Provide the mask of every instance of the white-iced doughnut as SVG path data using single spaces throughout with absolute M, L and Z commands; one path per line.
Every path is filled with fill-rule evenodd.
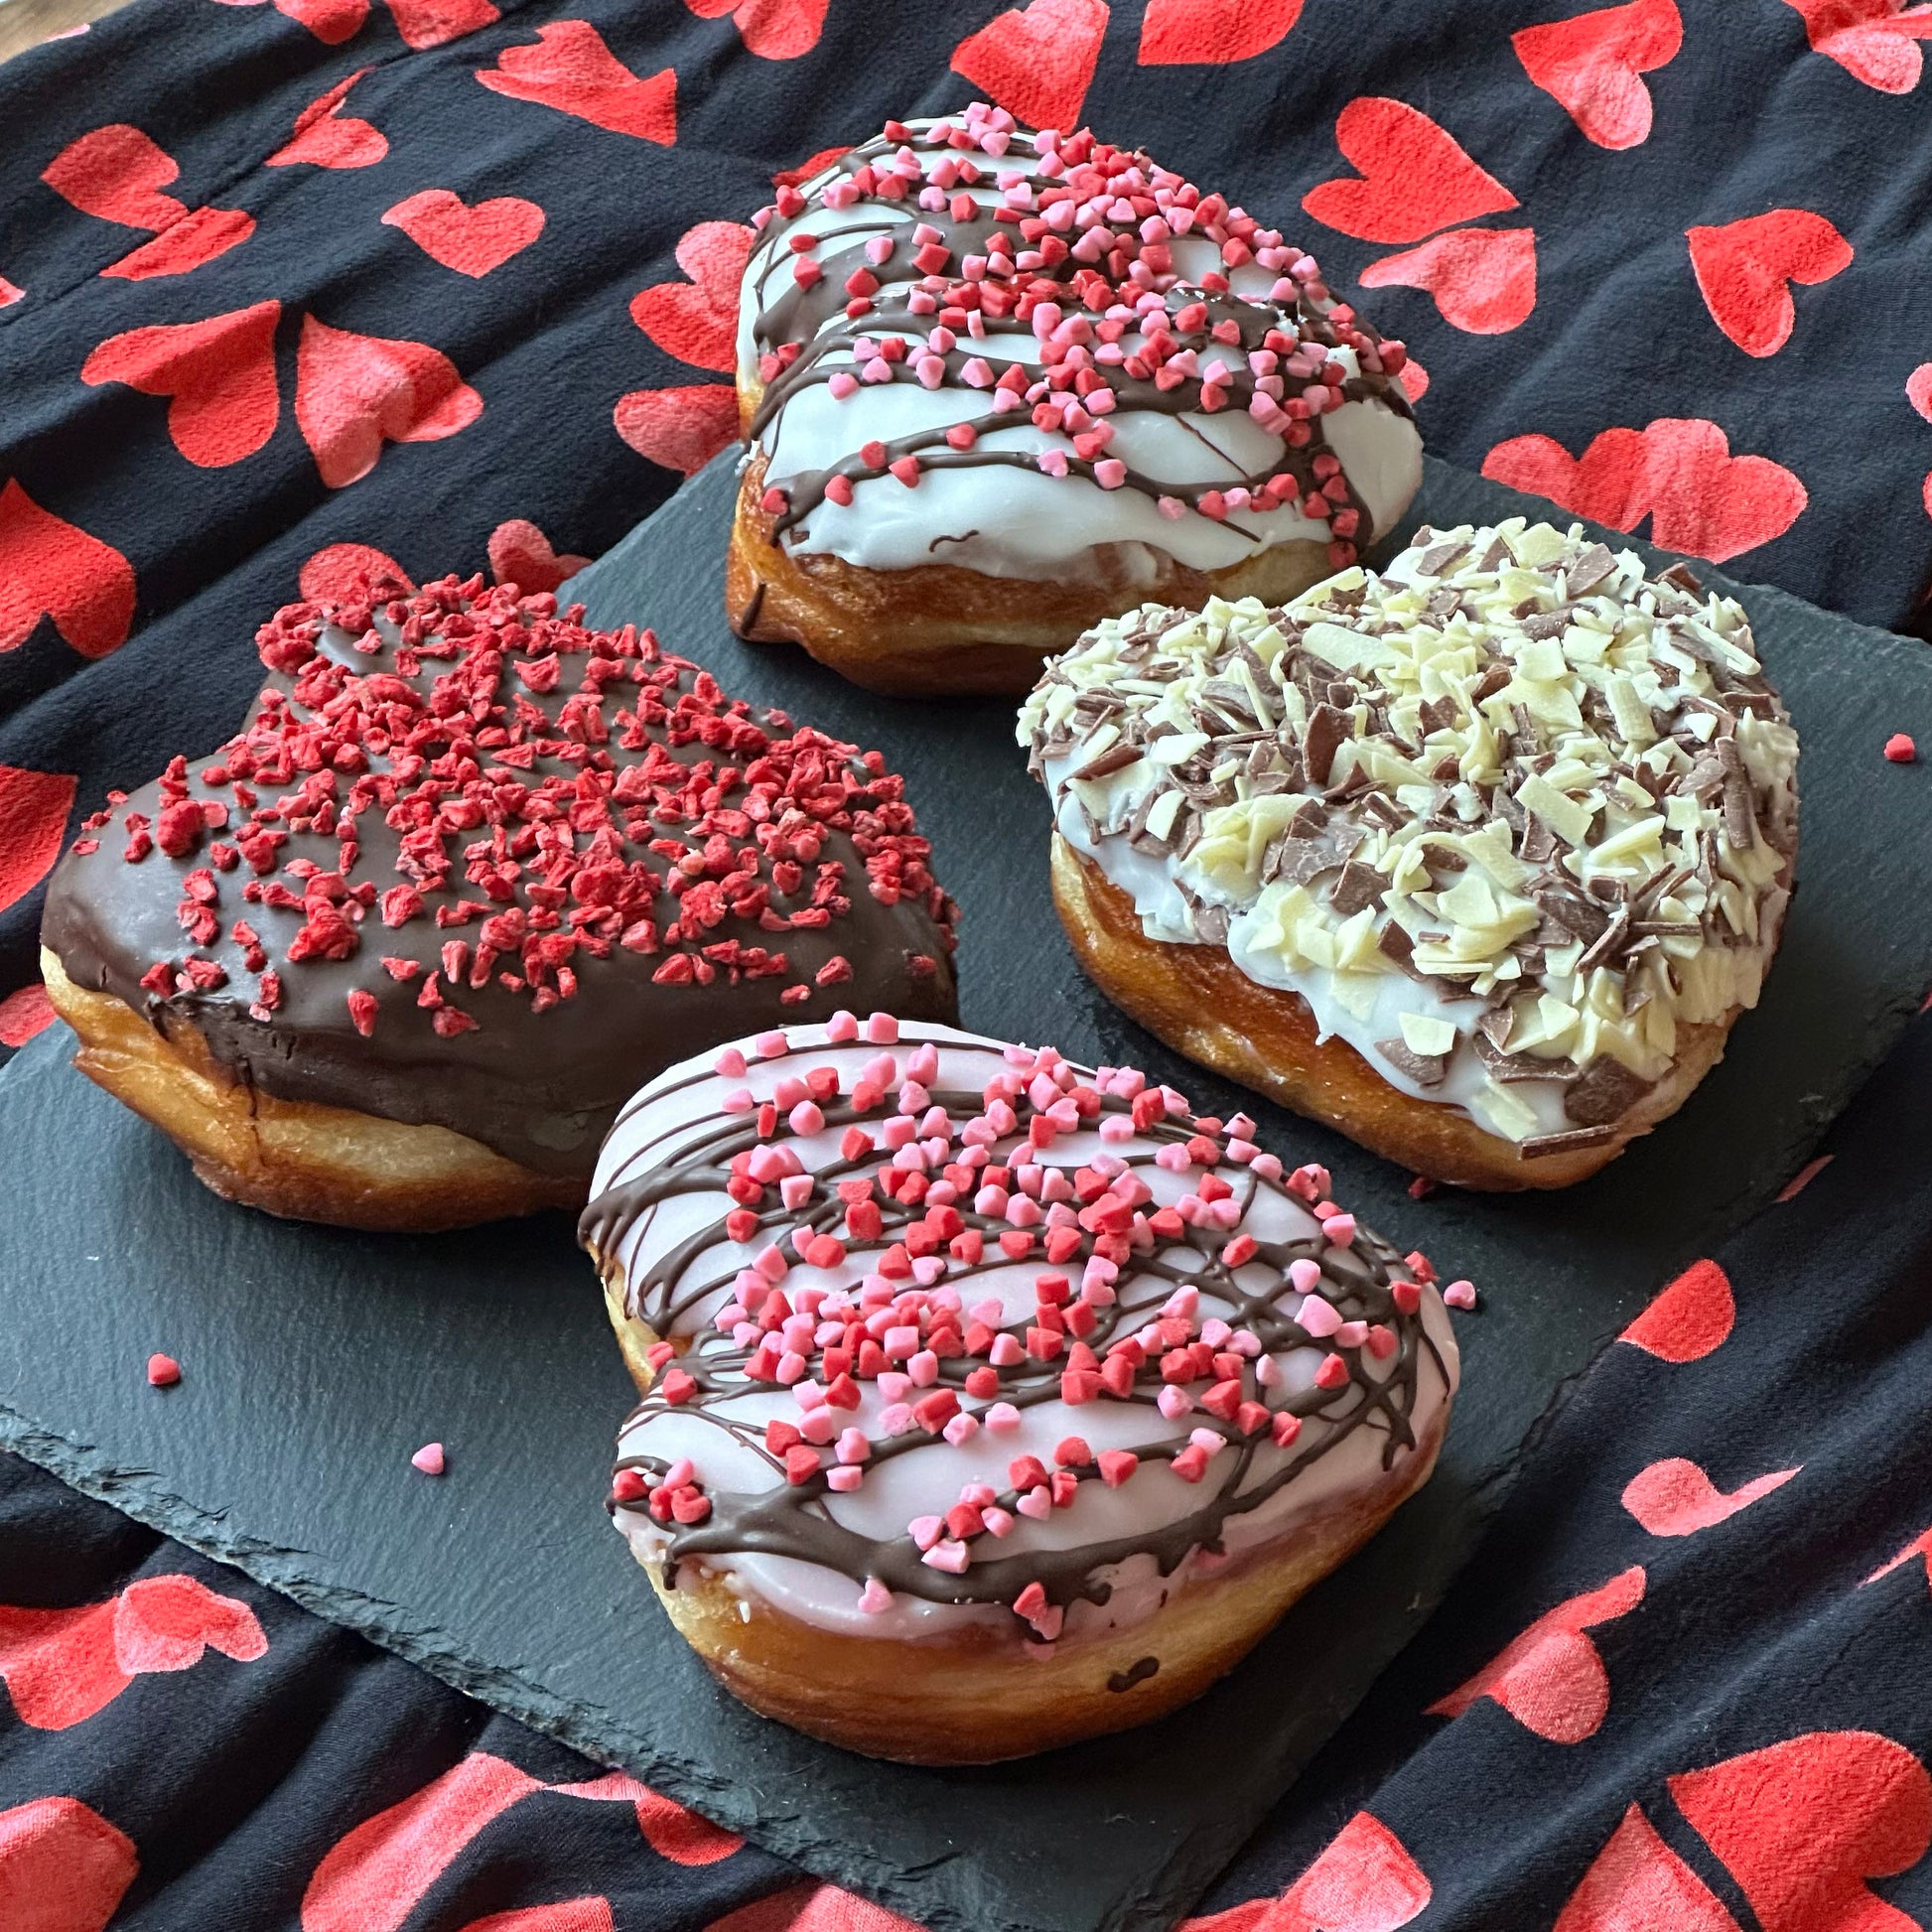
M 1743 609 L 1703 591 L 1682 566 L 1649 580 L 1637 555 L 1518 517 L 1495 528 L 1423 531 L 1381 576 L 1349 569 L 1285 607 L 1216 603 L 1197 614 L 1151 606 L 1100 625 L 1052 667 L 1023 710 L 1019 733 L 1054 802 L 1056 898 L 1083 963 L 1124 1008 L 1186 1052 L 1436 1177 L 1480 1186 L 1560 1186 L 1592 1172 L 1682 1104 L 1758 995 L 1781 932 L 1797 845 L 1796 734 L 1761 668 Z
M 744 635 L 791 638 L 865 684 L 899 690 L 1024 689 L 1042 651 L 1065 647 L 1087 623 L 1147 597 L 1194 604 L 1215 593 L 1285 598 L 1348 560 L 1398 519 L 1420 482 L 1420 442 L 1399 377 L 1406 356 L 1329 294 L 1311 257 L 1249 214 L 1142 155 L 1075 134 L 1022 130 L 1007 113 L 978 104 L 958 116 L 890 124 L 764 211 L 742 285 L 738 362 L 750 452 L 734 537 L 728 607 Z

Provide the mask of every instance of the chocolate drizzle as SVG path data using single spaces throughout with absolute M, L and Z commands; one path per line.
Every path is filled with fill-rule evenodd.
M 1346 563 L 1374 537 L 1373 513 L 1326 443 L 1320 416 L 1345 401 L 1374 400 L 1403 418 L 1413 413 L 1397 376 L 1405 355 L 1328 295 L 1313 261 L 1217 196 L 1205 197 L 1144 156 L 1108 147 L 1083 132 L 1040 150 L 1006 117 L 890 128 L 832 163 L 808 197 L 790 190 L 763 228 L 745 291 L 763 391 L 747 430 L 754 446 L 801 391 L 835 381 L 903 383 L 986 397 L 984 411 L 854 449 L 828 467 L 765 476 L 772 536 L 797 529 L 819 504 L 910 462 L 919 470 L 1041 467 L 1039 450 L 989 446 L 983 439 L 1027 425 L 1065 436 L 1048 447 L 1064 475 L 1141 492 L 1172 516 L 1208 515 L 1262 547 L 1269 533 L 1239 521 L 1241 512 L 1299 504 L 1311 519 L 1330 522 L 1335 563 Z M 1114 427 L 1137 413 L 1210 421 L 1222 411 L 1260 423 L 1279 444 L 1266 466 L 1233 480 L 1189 483 L 1148 474 L 1109 456 Z M 1211 241 L 1221 260 L 1191 285 L 1175 273 L 1173 244 Z M 770 294 L 782 263 L 806 261 L 815 275 Z M 1244 269 L 1270 293 L 1237 293 L 1230 280 Z M 835 226 L 807 218 L 829 205 L 838 210 Z M 1231 461 L 1203 432 L 1204 455 Z M 868 205 L 883 210 L 875 221 L 848 212 Z M 1329 356 L 1352 351 L 1354 368 Z
M 894 1173 L 890 1156 L 866 1149 L 804 1165 L 811 1191 L 784 1207 L 771 1186 L 747 1207 L 746 1166 L 754 1151 L 795 1140 L 783 1116 L 744 1109 L 707 1115 L 693 1134 L 688 1114 L 633 1151 L 616 1130 L 622 1171 L 653 1163 L 598 1194 L 582 1216 L 579 1237 L 614 1281 L 656 1205 L 680 1196 L 719 1201 L 719 1212 L 623 1281 L 626 1311 L 660 1336 L 688 1342 L 625 1424 L 625 1433 L 669 1408 L 722 1430 L 770 1468 L 765 1488 L 706 1484 L 703 1451 L 691 1451 L 709 1508 L 698 1522 L 662 1522 L 666 1580 L 686 1561 L 751 1553 L 792 1558 L 936 1603 L 1014 1604 L 1036 1583 L 1050 1606 L 1109 1599 L 1105 1569 L 1144 1554 L 1171 1576 L 1195 1548 L 1218 1552 L 1229 1520 L 1259 1508 L 1359 1430 L 1380 1432 L 1383 1468 L 1414 1448 L 1420 1368 L 1427 1357 L 1447 1390 L 1450 1373 L 1419 1313 L 1428 1265 L 1349 1225 L 1300 1238 L 1263 1242 L 1241 1232 L 1265 1192 L 1306 1205 L 1327 1181 L 1317 1169 L 1283 1178 L 1277 1163 L 1230 1157 L 1233 1130 L 1101 1090 L 1107 1076 L 1069 1067 L 1049 1107 L 1070 1096 L 1084 1137 L 1107 1115 L 1129 1115 L 1143 1124 L 1114 1150 L 1110 1176 L 1068 1153 L 1057 1159 L 1036 1081 L 996 1078 L 982 1091 L 917 1088 L 913 1110 L 943 1109 L 963 1152 L 984 1144 L 988 1165 L 945 1178 L 956 1197 L 935 1210 L 916 1187 L 902 1200 L 875 1188 L 877 1229 L 854 1234 L 839 1183 Z M 976 1519 L 963 1527 L 971 1560 L 955 1575 L 927 1564 L 909 1534 L 882 1542 L 837 1521 L 827 1462 L 800 1477 L 761 1436 L 762 1422 L 727 1413 L 736 1400 L 777 1385 L 758 1372 L 767 1332 L 726 1334 L 699 1324 L 743 1290 L 740 1255 L 792 1229 L 838 1238 L 842 1252 L 922 1303 L 904 1265 L 908 1254 L 932 1253 L 932 1215 L 953 1228 L 942 1282 L 970 1302 L 976 1277 L 1041 1265 L 996 1245 L 1011 1223 L 976 1204 L 987 1174 L 1020 1193 L 1024 1155 L 1034 1148 L 1052 1197 L 1082 1202 L 1077 1244 L 1050 1262 L 1065 1288 L 1093 1258 L 1119 1257 L 1111 1293 L 1086 1309 L 1075 1349 L 1041 1343 L 1035 1315 L 974 1328 L 937 1347 L 937 1372 L 920 1386 L 949 1413 L 1068 1401 L 1069 1361 L 1083 1344 L 1101 1366 L 1124 1353 L 1134 1372 L 1075 1398 L 1147 1411 L 1148 1431 L 1129 1447 L 1141 1465 L 1190 1456 L 1201 1502 L 1173 1521 L 1068 1548 L 1006 1553 Z M 1211 1174 L 1230 1176 L 1233 1211 L 1213 1227 L 1189 1223 L 1146 1193 L 1130 1227 L 1114 1191 L 1156 1167 L 1161 1150 L 1185 1150 L 1187 1178 L 1213 1193 Z M 904 1455 L 949 1453 L 938 1414 L 871 1443 L 866 1475 Z M 621 1458 L 613 1509 L 643 1511 L 673 1463 L 642 1451 Z M 882 1126 L 895 1110 L 876 1083 L 863 1108 L 849 1091 L 819 1102 L 824 1135 Z M 1208 1344 L 1171 1298 L 1189 1288 L 1254 1348 L 1245 1356 Z M 1291 1393 L 1265 1362 L 1326 1347 L 1339 1367 L 1328 1380 Z M 1304 1307 L 1289 1278 L 1296 1263 L 1314 1263 L 1330 1321 L 1304 1329 L 1283 1306 Z M 1164 1388 L 1192 1384 L 1218 1393 L 1172 1421 L 1156 1407 Z M 1070 1454 L 1055 1475 L 1073 1486 L 1110 1479 L 1099 1458 Z M 701 1071 L 637 1097 L 655 1105 L 710 1078 Z M 993 1394 L 983 1379 L 999 1335 L 1013 1338 Z M 1013 1117 L 996 1139 L 976 1139 L 1005 1101 Z M 1010 1513 L 1022 1507 L 1018 1481 L 986 1506 Z M 1208 1460 L 1193 1443 L 1205 1428 L 1226 1445 Z M 755 1220 L 725 1225 L 732 1200 Z M 800 1063 L 821 1069 L 828 1061 L 801 1046 Z M 966 1040 L 998 1069 L 990 1043 Z M 1319 1424 L 1296 1447 L 1301 1418 Z

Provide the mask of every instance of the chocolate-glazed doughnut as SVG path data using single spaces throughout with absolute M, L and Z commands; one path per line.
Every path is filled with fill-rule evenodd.
M 81 1036 L 80 1066 L 177 1136 L 217 1190 L 278 1211 L 361 1226 L 442 1227 L 585 1198 L 599 1143 L 627 1094 L 695 1043 L 854 998 L 940 1020 L 955 1013 L 950 902 L 934 882 L 901 783 L 881 759 L 726 697 L 708 673 L 661 650 L 648 630 L 592 631 L 551 598 L 450 579 L 411 595 L 286 607 L 258 634 L 269 678 L 240 734 L 196 768 L 179 757 L 159 779 L 97 813 L 53 878 L 43 928 L 51 996 Z
M 1797 735 L 1760 665 L 1744 609 L 1706 592 L 1684 565 L 1650 579 L 1638 555 L 1516 517 L 1492 528 L 1422 531 L 1380 576 L 1353 567 L 1284 607 L 1214 603 L 1198 614 L 1151 606 L 1100 625 L 1052 667 L 1023 711 L 1019 734 L 1054 803 L 1053 892 L 1077 957 L 1106 993 L 1171 1044 L 1432 1177 L 1484 1188 L 1559 1187 L 1589 1175 L 1684 1103 L 1759 993 L 1782 933 L 1798 840 Z
M 909 692 L 1025 689 L 1042 653 L 1067 646 L 1088 624 L 1146 598 L 1195 606 L 1214 594 L 1284 600 L 1356 555 L 1399 518 L 1419 483 L 1421 446 L 1399 376 L 1407 357 L 1329 293 L 1312 258 L 1247 213 L 1142 155 L 1077 134 L 1022 130 L 1006 112 L 978 104 L 953 117 L 890 124 L 762 211 L 740 295 L 739 385 L 749 448 L 728 566 L 727 609 L 744 636 L 796 642 L 870 688 Z
M 674 1623 L 726 1685 L 758 1710 L 863 1752 L 924 1762 L 1010 1757 L 1147 1720 L 1191 1697 L 1240 1658 L 1297 1595 L 1367 1538 L 1432 1469 L 1457 1379 L 1457 1351 L 1427 1260 L 1398 1254 L 1334 1203 L 1322 1169 L 1285 1170 L 1245 1118 L 1196 1118 L 1180 1095 L 1125 1068 L 1094 1068 L 937 1026 L 838 1015 L 826 1027 L 786 1027 L 670 1069 L 626 1107 L 606 1147 L 581 1234 L 604 1274 L 614 1324 L 646 1397 L 622 1428 L 610 1507 Z

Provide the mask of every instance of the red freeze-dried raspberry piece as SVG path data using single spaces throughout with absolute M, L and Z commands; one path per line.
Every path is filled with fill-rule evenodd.
M 441 984 L 419 1002 L 446 1039 L 480 1024 L 447 995 L 496 984 L 544 1013 L 579 995 L 585 965 L 623 951 L 648 957 L 663 985 L 774 980 L 773 1007 L 797 1005 L 854 977 L 850 955 L 835 943 L 795 969 L 782 944 L 753 943 L 743 929 L 836 933 L 862 888 L 881 904 L 919 903 L 950 939 L 953 909 L 930 876 L 929 849 L 883 759 L 728 698 L 707 671 L 662 651 L 648 630 L 592 631 L 553 599 L 450 578 L 410 594 L 359 591 L 342 604 L 292 604 L 260 627 L 257 648 L 274 677 L 241 732 L 194 775 L 178 758 L 160 780 L 153 814 L 124 813 L 127 861 L 192 858 L 211 832 L 224 833 L 182 887 L 183 928 L 198 948 L 219 939 L 214 875 L 246 867 L 245 901 L 302 916 L 234 935 L 258 981 L 250 1012 L 265 1021 L 281 1008 L 276 970 L 354 956 L 365 916 L 393 930 L 424 918 L 465 937 L 441 946 Z M 393 979 L 406 955 L 387 951 L 380 962 Z M 847 857 L 827 855 L 831 835 L 844 840 Z

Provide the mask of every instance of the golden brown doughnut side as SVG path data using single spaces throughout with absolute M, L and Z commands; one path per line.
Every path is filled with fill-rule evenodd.
M 583 1183 L 533 1173 L 461 1134 L 439 1126 L 404 1124 L 319 1103 L 287 1101 L 265 1093 L 216 1062 L 199 1034 L 183 1023 L 167 1037 L 115 996 L 76 987 L 45 947 L 41 962 L 51 1002 L 80 1039 L 73 1063 L 86 1077 L 173 1139 L 206 1184 L 224 1197 L 280 1216 L 380 1232 L 435 1232 L 546 1209 L 579 1207 L 586 1193 Z
M 586 1249 L 598 1269 L 604 1290 L 606 1308 L 625 1365 L 640 1395 L 648 1394 L 656 1377 L 647 1360 L 647 1352 L 660 1338 L 649 1324 L 631 1315 L 627 1307 L 627 1290 L 621 1264 L 607 1264 L 594 1246 Z
M 995 578 L 946 563 L 891 572 L 866 569 L 829 554 L 792 554 L 771 539 L 772 516 L 761 509 L 765 459 L 756 454 L 743 474 L 727 557 L 726 612 L 735 632 L 751 641 L 798 643 L 815 659 L 861 686 L 888 695 L 1019 695 L 1033 687 L 1043 659 L 1069 646 L 1089 626 L 1149 599 L 1193 609 L 1215 596 L 1284 604 L 1330 573 L 1325 546 L 1309 540 L 1283 543 L 1225 570 L 1203 573 L 1171 562 L 1151 582 L 1113 565 L 1103 549 L 1100 577 L 1053 581 Z
M 1169 944 L 1147 938 L 1129 897 L 1055 832 L 1052 837 L 1051 868 L 1054 902 L 1080 965 L 1115 1004 L 1178 1052 L 1342 1133 L 1374 1152 L 1437 1180 L 1483 1190 L 1563 1188 L 1587 1178 L 1680 1107 L 1724 1051 L 1737 1008 L 1721 1025 L 1681 1026 L 1674 1069 L 1619 1121 L 1613 1141 L 1526 1162 L 1510 1142 L 1486 1132 L 1458 1108 L 1406 1095 L 1385 1081 L 1338 1035 L 1318 1042 L 1311 1012 L 1299 994 L 1261 986 L 1243 973 L 1223 946 Z
M 1017 1635 L 985 1627 L 925 1640 L 854 1637 L 818 1628 L 759 1602 L 747 1621 L 722 1577 L 687 1566 L 676 1588 L 667 1588 L 654 1565 L 642 1566 L 673 1623 L 720 1681 L 751 1708 L 811 1734 L 867 1755 L 913 1763 L 962 1764 L 1001 1761 L 1137 1725 L 1179 1708 L 1236 1665 L 1297 1599 L 1368 1541 L 1432 1472 L 1447 1420 L 1447 1408 L 1418 1449 L 1371 1488 L 1312 1510 L 1286 1536 L 1237 1560 L 1215 1576 L 1190 1580 L 1152 1617 L 1120 1630 L 1063 1638 L 1044 1656 L 1031 1653 Z

